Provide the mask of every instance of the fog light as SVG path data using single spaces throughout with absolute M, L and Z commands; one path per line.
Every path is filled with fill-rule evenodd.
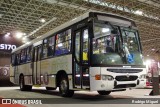
M 106 80 L 107 79 L 106 75 L 102 75 L 102 80 Z
M 107 76 L 107 79 L 110 81 L 114 80 L 113 79 L 113 77 L 111 76 Z
M 112 81 L 114 78 L 112 76 L 106 75 L 102 75 L 102 80 L 107 80 Z

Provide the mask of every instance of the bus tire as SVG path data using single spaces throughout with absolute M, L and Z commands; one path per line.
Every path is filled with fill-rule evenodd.
M 50 87 L 46 87 L 46 90 L 56 90 L 56 88 Z
M 32 86 L 28 85 L 25 85 L 24 78 L 23 74 L 22 76 L 21 74 L 19 82 L 20 90 L 23 91 L 31 91 L 32 90 Z
M 111 92 L 112 91 L 96 91 L 101 95 L 109 95 Z
M 68 77 L 63 77 L 60 82 L 59 89 L 61 96 L 66 97 L 72 97 L 74 93 L 74 91 L 73 90 L 69 90 L 69 82 L 67 78 Z

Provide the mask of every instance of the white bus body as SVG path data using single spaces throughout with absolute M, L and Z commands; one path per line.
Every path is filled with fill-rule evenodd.
M 62 96 L 72 96 L 75 90 L 81 90 L 98 91 L 98 93 L 102 95 L 106 95 L 113 91 L 123 90 L 129 88 L 144 87 L 146 83 L 145 74 L 146 76 L 146 70 L 141 61 L 141 49 L 138 32 L 137 31 L 133 21 L 126 18 L 114 15 L 95 12 L 91 12 L 83 15 L 54 29 L 51 31 L 32 41 L 28 44 L 25 44 L 18 48 L 13 51 L 11 60 L 12 63 L 10 67 L 10 78 L 11 82 L 15 83 L 20 85 L 20 90 L 29 90 L 35 85 L 43 86 L 48 89 L 55 89 L 59 86 Z M 132 46 L 132 50 L 129 50 L 130 48 L 125 47 L 124 38 L 131 39 L 130 42 L 137 41 Z M 108 44 L 110 47 L 114 48 L 114 52 L 109 54 L 104 50 Z M 103 32 L 109 32 L 111 36 L 107 40 L 108 37 L 103 35 Z M 114 34 L 109 30 L 116 30 L 117 36 L 112 36 L 116 34 Z M 98 51 L 94 48 L 98 46 Z M 50 49 L 54 52 L 49 52 Z M 53 45 L 52 49 L 49 48 Z M 102 28 L 102 31 L 98 30 Z M 96 23 L 94 28 L 94 23 Z M 57 49 L 60 48 L 60 51 Z M 103 28 L 105 25 L 105 29 Z M 66 46 L 63 48 L 61 47 Z M 122 40 L 119 39 L 122 38 Z M 51 55 L 48 54 L 51 53 Z

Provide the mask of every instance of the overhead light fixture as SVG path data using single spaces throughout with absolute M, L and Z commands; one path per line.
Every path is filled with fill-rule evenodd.
M 149 56 L 148 54 L 147 56 Z
M 38 38 L 42 37 L 40 36 L 36 37 Z
M 32 42 L 28 42 L 25 44 L 30 44 Z
M 25 43 L 29 42 L 29 38 L 26 36 L 25 35 L 22 39 L 22 42 Z
M 42 23 L 46 22 L 47 21 L 43 18 L 42 17 L 39 21 Z
M 76 20 L 78 18 L 75 18 L 71 20 Z
M 143 12 L 140 10 L 138 10 L 134 12 L 134 14 L 141 15 L 143 15 Z
M 21 39 L 24 41 L 28 38 L 26 36 Z
M 21 32 L 17 32 L 16 34 L 16 38 L 20 39 L 23 35 L 23 33 Z
M 23 33 L 24 37 L 26 34 L 27 33 Z
M 5 36 L 6 38 L 10 36 L 10 33 L 6 33 Z
M 154 47 L 153 49 L 150 50 L 155 51 Z

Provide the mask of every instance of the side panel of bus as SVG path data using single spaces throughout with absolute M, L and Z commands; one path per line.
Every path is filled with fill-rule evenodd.
M 56 75 L 58 71 L 64 71 L 68 74 L 72 74 L 72 55 L 62 55 L 64 56 L 60 56 L 58 57 L 52 58 L 41 60 L 41 82 L 43 86 L 54 87 L 56 87 Z M 72 78 L 70 78 L 70 85 L 72 85 Z
M 14 83 L 14 75 L 15 77 L 14 71 L 15 65 L 13 68 L 12 65 L 10 65 L 10 82 Z
M 25 63 L 27 64 L 20 65 L 18 66 L 18 70 L 19 74 L 23 74 L 24 76 L 26 86 L 27 85 L 32 85 L 32 70 L 30 66 L 30 63 Z

